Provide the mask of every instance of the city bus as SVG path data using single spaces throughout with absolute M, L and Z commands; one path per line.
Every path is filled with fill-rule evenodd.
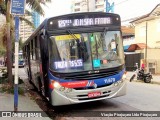
M 28 39 L 23 46 L 23 51 L 25 62 L 25 66 L 28 76 L 29 80 L 48 100 L 53 106 L 57 106 L 73 104 L 88 102 L 107 99 L 125 95 L 126 93 L 125 72 L 125 68 L 124 53 L 122 41 L 121 24 L 120 16 L 116 14 L 111 13 L 97 12 L 87 12 L 83 13 L 76 13 L 58 16 L 49 18 L 44 21 L 35 31 Z

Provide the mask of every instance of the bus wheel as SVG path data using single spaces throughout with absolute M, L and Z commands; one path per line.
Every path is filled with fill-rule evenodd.
M 38 77 L 38 91 L 41 95 L 42 93 L 42 85 L 40 77 Z
M 30 84 L 32 84 L 30 74 L 28 68 L 27 70 L 28 76 L 28 80 Z

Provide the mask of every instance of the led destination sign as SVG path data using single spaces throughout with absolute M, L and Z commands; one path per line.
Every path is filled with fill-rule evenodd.
M 65 28 L 72 28 L 83 27 L 81 28 L 85 27 L 89 27 L 91 26 L 95 27 L 97 26 L 106 27 L 111 25 L 112 26 L 120 26 L 121 22 L 120 21 L 120 16 L 116 14 L 112 14 L 102 13 L 97 12 L 95 13 L 80 13 L 68 15 L 64 15 L 56 17 L 51 17 L 53 18 L 48 19 L 47 24 L 49 30 L 54 30 L 61 29 L 65 30 Z
M 62 20 L 58 20 L 58 27 L 61 28 L 73 26 L 73 27 L 80 26 L 86 26 L 97 25 L 112 24 L 111 18 L 109 17 L 106 17 L 102 18 L 91 18 L 77 19 L 72 19 Z
M 60 69 L 73 68 L 79 68 L 83 67 L 83 64 L 82 59 L 77 59 L 79 60 L 73 60 L 66 62 L 68 61 L 60 61 L 54 62 L 55 69 Z

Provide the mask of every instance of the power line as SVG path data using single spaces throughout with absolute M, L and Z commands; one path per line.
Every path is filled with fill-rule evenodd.
M 128 1 L 130 0 L 125 0 L 116 4 L 114 5 L 118 5 Z

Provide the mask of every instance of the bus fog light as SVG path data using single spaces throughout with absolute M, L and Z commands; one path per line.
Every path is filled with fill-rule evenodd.
M 118 81 L 120 82 L 118 83 L 123 83 L 123 79 L 122 79 Z
M 64 88 L 63 86 L 59 88 L 59 91 L 64 91 L 65 90 L 65 86 Z
M 113 86 L 118 86 L 119 83 L 117 82 L 113 84 L 115 85 Z
M 72 89 L 70 88 L 68 88 L 66 92 L 72 92 Z

